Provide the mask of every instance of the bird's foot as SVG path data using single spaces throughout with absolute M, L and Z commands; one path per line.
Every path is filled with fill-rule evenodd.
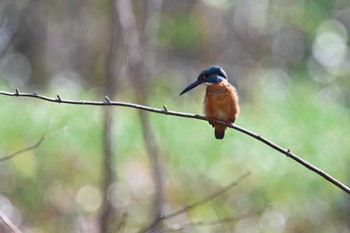
M 211 126 L 214 127 L 214 124 L 216 120 L 214 118 L 210 118 L 209 121 L 208 121 Z
M 232 124 L 235 122 L 235 119 L 230 120 L 232 119 L 228 120 L 227 123 L 227 124 L 231 125 Z

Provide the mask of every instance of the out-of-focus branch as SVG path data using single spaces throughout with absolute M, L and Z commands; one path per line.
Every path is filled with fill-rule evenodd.
M 271 206 L 266 206 L 256 211 L 249 211 L 249 212 L 237 215 L 238 216 L 224 218 L 213 221 L 207 222 L 202 221 L 185 223 L 183 224 L 177 224 L 170 228 L 168 228 L 158 232 L 157 233 L 171 232 L 182 231 L 189 228 L 194 227 L 199 227 L 199 226 L 203 227 L 212 226 L 220 224 L 224 224 L 236 222 L 247 218 L 256 216 L 260 214 L 265 210 Z
M 250 175 L 250 172 L 247 172 L 241 176 L 231 183 L 223 188 L 209 195 L 198 201 L 186 206 L 183 208 L 175 212 L 165 215 L 161 216 L 161 218 L 157 219 L 148 226 L 140 231 L 139 233 L 143 233 L 147 232 L 151 229 L 154 228 L 152 227 L 158 223 L 158 222 L 163 221 L 167 219 L 172 218 L 181 214 L 189 211 L 199 207 L 205 204 L 221 195 L 236 186 L 241 182 L 248 176 Z
M 157 35 L 159 30 L 161 11 L 163 3 L 163 0 L 148 0 L 147 2 L 147 6 L 146 19 L 144 29 L 144 45 L 145 57 L 148 59 L 145 59 L 145 69 L 146 69 L 149 76 L 148 78 L 153 76 L 155 66 L 156 54 L 157 49 L 156 48 L 156 41 L 155 39 Z
M 19 155 L 29 151 L 33 150 L 37 148 L 41 145 L 45 138 L 45 134 L 43 135 L 42 135 L 40 139 L 35 144 L 30 146 L 17 151 L 11 154 L 0 158 L 0 163 L 4 162 L 13 158 Z
M 105 108 L 104 114 L 103 131 L 103 147 L 104 151 L 103 162 L 103 174 L 104 178 L 102 190 L 103 190 L 103 206 L 99 221 L 100 233 L 110 232 L 111 221 L 115 216 L 116 214 L 111 202 L 108 198 L 108 188 L 116 181 L 116 175 L 115 166 L 116 168 L 115 150 L 116 140 L 113 136 L 113 131 L 112 131 L 114 123 L 113 118 L 113 108 Z M 121 64 L 121 54 L 116 52 L 120 46 L 119 38 L 117 35 L 120 29 L 117 12 L 115 5 L 116 5 L 115 0 L 111 0 L 112 12 L 111 33 L 107 72 L 105 80 L 105 91 L 108 96 L 115 96 L 117 89 L 117 77 Z
M 115 228 L 113 232 L 114 233 L 123 233 L 125 228 L 126 222 L 128 215 L 125 213 L 124 213 L 121 218 L 121 219 L 119 223 Z
M 34 2 L 37 0 L 29 0 L 31 1 L 26 1 L 21 13 L 20 14 L 18 26 L 10 32 L 9 38 L 6 40 L 5 38 L 5 42 L 3 47 L 0 51 L 0 60 L 6 55 L 13 45 L 15 41 L 15 40 L 22 28 L 25 22 L 29 21 L 28 20 L 27 18 L 29 17 L 28 12 L 30 12 L 32 6 L 38 4 L 38 3 Z
M 158 33 L 159 23 L 161 8 L 163 0 L 148 0 L 145 20 L 145 24 L 143 32 L 143 47 L 144 51 L 142 59 L 143 63 L 142 67 L 143 69 L 144 79 L 149 81 L 154 74 L 154 68 L 156 49 L 154 39 Z M 163 215 L 163 211 L 164 199 L 162 165 L 158 146 L 156 142 L 154 134 L 151 128 L 150 123 L 148 116 L 145 111 L 140 111 L 140 116 L 141 118 L 145 141 L 146 141 L 150 157 L 153 174 L 153 177 L 155 184 L 154 211 L 154 219 L 159 219 Z M 144 91 L 149 87 L 145 81 L 143 88 L 143 97 L 144 101 L 139 103 L 144 104 L 148 103 L 147 102 L 147 91 Z M 159 224 L 154 226 L 154 230 L 161 230 L 163 225 Z
M 172 111 L 168 110 L 164 105 L 164 110 L 141 105 L 119 102 L 112 102 L 106 97 L 107 102 L 84 101 L 62 100 L 60 97 L 56 99 L 36 94 L 26 93 L 20 93 L 17 89 L 15 93 L 0 91 L 0 95 L 13 96 L 19 96 L 36 98 L 52 102 L 61 103 L 81 105 L 110 106 L 110 105 L 117 106 L 128 107 L 161 114 L 176 116 L 186 118 L 191 118 L 210 122 L 213 119 L 199 115 Z M 350 195 L 350 188 L 320 169 L 304 160 L 293 153 L 292 153 L 290 149 L 285 149 L 279 146 L 255 133 L 239 126 L 222 121 L 218 120 L 213 120 L 217 123 L 223 124 L 230 128 L 234 129 L 243 133 L 262 142 L 277 151 L 285 155 L 298 163 L 308 169 L 322 177 L 345 192 Z
M 113 207 L 110 200 L 108 198 L 108 190 L 110 186 L 114 183 L 116 178 L 114 150 L 114 146 L 116 142 L 113 142 L 114 138 L 112 133 L 113 125 L 112 109 L 108 107 L 104 111 L 103 134 L 103 162 L 102 166 L 103 172 L 103 182 L 102 186 L 103 194 L 103 206 L 99 221 L 100 233 L 109 232 L 110 221 L 111 221 L 113 215 Z
M 22 231 L 18 229 L 16 225 L 1 211 L 1 208 L 0 210 L 0 218 L 9 229 L 14 233 L 22 233 Z
M 147 69 L 147 64 L 148 54 L 144 53 L 140 37 L 137 29 L 136 18 L 132 9 L 131 2 L 127 0 L 116 0 L 116 9 L 118 13 L 121 29 L 120 31 L 122 35 L 124 43 L 127 61 L 127 63 L 136 95 L 137 102 L 141 104 L 146 104 L 147 102 L 146 86 L 149 75 L 149 69 Z M 148 116 L 144 111 L 139 111 L 139 114 L 141 122 L 143 135 L 150 160 L 153 173 L 153 180 L 155 185 L 154 208 L 154 219 L 158 219 L 162 215 L 163 203 L 163 183 L 162 170 L 159 155 L 159 150 L 153 133 L 150 124 Z M 154 230 L 159 230 L 162 226 L 158 225 L 154 226 Z M 147 42 L 150 35 L 147 35 L 145 42 Z M 150 4 L 153 0 L 149 0 Z M 151 52 L 149 48 L 147 52 Z
M 130 1 L 126 0 L 115 0 L 115 6 L 118 14 L 119 20 L 121 27 L 121 36 L 123 37 L 124 45 L 126 53 L 127 62 L 135 90 L 137 101 L 141 103 L 143 100 L 144 93 L 141 92 L 144 90 L 145 78 L 145 74 L 142 72 L 144 64 L 142 60 L 143 56 L 143 53 L 138 34 L 136 26 L 136 20 L 132 11 L 132 7 Z

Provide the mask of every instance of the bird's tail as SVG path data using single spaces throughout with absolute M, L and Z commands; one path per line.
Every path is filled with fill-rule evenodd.
M 227 128 L 226 126 L 219 124 L 217 125 L 215 125 L 215 138 L 220 140 L 224 138 L 226 128 Z

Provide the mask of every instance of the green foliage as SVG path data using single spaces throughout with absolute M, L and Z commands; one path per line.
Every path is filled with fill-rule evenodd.
M 158 41 L 160 45 L 164 46 L 173 50 L 178 53 L 181 52 L 185 54 L 191 53 L 194 50 L 198 49 L 200 45 L 198 42 L 203 40 L 203 35 L 204 37 L 206 32 L 202 26 L 203 22 L 201 22 L 201 16 L 185 15 L 181 15 L 177 17 L 171 17 L 164 15 L 161 21 L 162 22 L 159 35 Z
M 144 54 L 145 63 L 139 66 L 150 68 L 150 79 L 145 82 L 148 105 L 159 108 L 166 105 L 169 110 L 202 114 L 204 87 L 182 96 L 177 96 L 183 87 L 195 78 L 199 71 L 209 64 L 221 64 L 239 91 L 241 99 L 241 113 L 236 123 L 261 135 L 296 154 L 343 182 L 349 185 L 349 99 L 349 25 L 349 0 L 263 1 L 204 1 L 132 1 L 137 30 Z M 348 195 L 295 162 L 254 139 L 233 130 L 227 130 L 224 141 L 215 140 L 213 129 L 207 122 L 148 113 L 152 129 L 159 147 L 165 185 L 166 213 L 175 211 L 227 185 L 247 171 L 253 174 L 233 189 L 199 208 L 165 222 L 169 226 L 186 222 L 203 221 L 208 222 L 253 211 L 256 215 L 232 222 L 209 226 L 193 226 L 184 232 L 349 232 L 350 201 Z M 46 131 L 46 139 L 40 147 L 0 164 L 0 209 L 25 231 L 36 233 L 49 232 L 79 232 L 79 219 L 86 220 L 88 232 L 96 232 L 95 226 L 101 210 L 103 175 L 103 129 L 104 109 L 100 107 L 63 105 L 31 99 L 0 96 L 0 157 L 36 143 Z M 101 100 L 106 75 L 113 74 L 118 75 L 117 101 L 133 102 L 136 90 L 126 64 L 131 61 L 123 44 L 125 36 L 111 1 L 91 1 L 44 1 L 37 5 L 33 0 L 17 5 L 8 0 L 1 9 L 2 41 L 0 45 L 0 89 L 33 91 L 52 96 L 60 94 L 63 98 Z M 109 189 L 108 196 L 116 209 L 128 212 L 126 232 L 135 232 L 150 221 L 154 192 L 151 167 L 144 141 L 137 109 L 113 108 L 113 135 L 115 139 L 116 163 L 110 165 L 117 171 L 118 179 Z M 156 3 L 163 2 L 159 12 L 154 8 Z M 267 204 L 273 207 L 258 213 Z M 0 233 L 5 228 L 0 222 Z M 117 30 L 112 37 L 112 28 Z
M 264 226 L 259 228 L 263 232 L 275 229 L 270 215 L 280 218 L 287 232 L 295 228 L 306 229 L 310 232 L 330 232 L 336 223 L 339 227 L 346 224 L 337 220 L 339 204 L 346 196 L 343 192 L 293 161 L 253 139 L 229 129 L 223 141 L 215 140 L 211 126 L 205 122 L 149 113 L 152 127 L 160 147 L 166 183 L 166 194 L 169 204 L 169 208 L 174 210 L 201 198 L 231 182 L 248 170 L 252 172 L 251 176 L 233 190 L 190 214 L 188 221 L 208 221 L 258 210 L 267 205 L 273 205 L 272 209 L 263 212 Z M 58 228 L 70 232 L 74 227 L 74 212 L 81 211 L 87 216 L 97 213 L 98 209 L 88 210 L 78 194 L 83 187 L 90 186 L 98 190 L 101 182 L 102 152 L 101 134 L 102 130 L 103 108 L 53 104 L 32 99 L 3 97 L 0 98 L 1 133 L 0 141 L 3 155 L 35 143 L 48 126 L 47 137 L 40 148 L 23 154 L 12 160 L 1 164 L 1 169 L 11 181 L 2 182 L 0 189 L 1 195 L 9 199 L 33 225 L 38 225 L 46 232 L 55 232 Z M 242 102 L 241 114 L 237 124 L 256 132 L 286 148 L 290 148 L 293 152 L 342 181 L 347 182 L 349 161 L 347 157 L 349 137 L 348 130 L 350 126 L 349 113 L 341 104 L 326 98 L 313 83 L 306 81 L 291 82 L 284 97 L 275 98 L 262 83 L 253 90 L 254 96 L 252 102 Z M 129 222 L 147 221 L 146 215 L 141 217 L 136 213 L 148 209 L 152 196 L 151 174 L 136 110 L 116 107 L 114 116 L 117 156 L 115 167 L 118 171 L 120 196 L 114 205 L 130 209 Z M 157 108 L 166 103 L 168 109 L 201 114 L 201 93 L 195 99 L 190 95 L 151 99 L 152 105 Z M 38 217 L 48 215 L 52 217 L 46 226 L 40 226 L 42 219 Z M 230 226 L 245 229 L 248 225 L 244 221 Z M 57 228 L 63 221 L 65 226 Z M 32 215 L 33 210 L 39 215 Z M 88 99 L 99 98 L 93 96 Z

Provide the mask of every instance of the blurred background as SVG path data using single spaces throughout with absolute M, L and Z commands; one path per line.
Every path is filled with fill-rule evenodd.
M 165 106 L 170 110 L 201 114 L 205 87 L 200 87 L 182 96 L 178 95 L 207 66 L 217 64 L 223 67 L 240 94 L 241 114 L 236 123 L 286 148 L 346 184 L 350 185 L 349 158 L 350 59 L 349 44 L 350 22 L 350 2 L 346 0 L 176 0 L 147 0 L 143 1 L 111 0 L 0 0 L 0 90 L 14 92 L 15 87 L 24 92 L 34 92 L 53 97 L 58 94 L 64 99 L 104 101 L 104 95 L 112 100 L 143 104 L 157 108 Z M 213 130 L 207 122 L 137 111 L 132 109 L 55 104 L 34 99 L 0 96 L 0 156 L 2 157 L 34 144 L 45 134 L 45 139 L 39 147 L 0 164 L 0 210 L 23 232 L 37 233 L 54 232 L 147 232 L 147 225 L 154 232 L 170 232 L 184 228 L 179 232 L 350 232 L 350 200 L 349 196 L 317 175 L 261 143 L 234 130 L 227 130 L 223 141 L 215 140 Z M 252 173 L 235 187 L 207 203 L 161 222 L 150 226 L 153 221 L 166 214 L 179 210 L 227 186 L 248 171 Z M 0 232 L 12 232 L 1 220 Z

